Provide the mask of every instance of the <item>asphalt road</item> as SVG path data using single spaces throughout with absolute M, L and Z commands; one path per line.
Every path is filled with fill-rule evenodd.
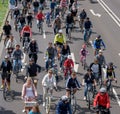
M 93 41 L 93 40 L 97 34 L 101 35 L 106 45 L 106 49 L 104 53 L 107 63 L 111 61 L 118 67 L 114 70 L 116 70 L 116 74 L 118 82 L 117 84 L 112 83 L 115 86 L 113 86 L 117 94 L 111 100 L 111 106 L 112 106 L 111 110 L 111 114 L 119 114 L 120 110 L 120 100 L 119 102 L 120 96 L 120 81 L 119 77 L 120 71 L 120 55 L 119 57 L 120 49 L 119 43 L 120 41 L 119 37 L 120 35 L 119 30 L 120 28 L 100 4 L 101 3 L 96 2 L 91 4 L 89 1 L 81 0 L 78 5 L 80 9 L 85 8 L 87 12 L 89 17 L 93 24 L 93 33 L 91 37 L 91 41 Z M 13 76 L 11 77 L 12 83 L 11 87 L 15 92 L 15 98 L 13 101 L 9 102 L 4 101 L 2 94 L 2 91 L 0 91 L 0 114 L 21 114 L 23 109 L 24 105 L 23 101 L 20 99 L 23 82 L 21 79 L 17 84 L 15 81 L 15 77 Z M 39 43 L 39 49 L 41 53 L 39 53 L 38 64 L 42 66 L 44 69 L 45 64 L 44 59 L 43 60 L 45 50 L 47 46 L 48 42 L 52 41 L 53 43 L 54 37 L 53 30 L 50 26 L 49 29 L 44 22 L 45 36 L 39 34 L 39 32 L 36 26 L 36 20 L 34 20 L 33 25 L 34 25 L 32 29 L 33 34 L 32 38 L 36 38 L 38 45 Z M 70 47 L 73 54 L 74 59 L 75 57 L 75 62 L 79 62 L 79 52 L 83 43 L 83 35 L 78 29 L 72 33 L 72 42 L 69 42 Z M 77 99 L 77 110 L 76 114 L 91 114 L 95 113 L 91 110 L 88 110 L 86 102 L 83 99 L 83 88 L 79 91 L 78 91 L 76 95 Z M 54 96 L 55 100 L 54 100 L 52 109 L 51 110 L 51 114 L 55 114 L 55 105 L 61 96 L 65 94 L 65 88 L 64 90 L 65 84 L 65 82 L 62 78 L 58 84 L 59 88 L 59 92 L 54 92 Z M 42 106 L 42 90 L 41 81 L 44 76 L 47 73 L 43 70 L 39 75 L 38 90 L 40 101 L 40 109 L 42 113 L 43 114 L 45 114 L 45 110 Z M 115 1 L 109 0 L 104 1 L 117 16 L 120 17 L 119 12 L 118 12 L 120 8 L 119 5 L 120 1 L 118 0 L 113 0 Z M 83 75 L 87 71 L 84 71 L 81 65 L 82 64 L 76 64 L 76 66 L 78 74 L 78 78 L 81 83 Z M 93 60 L 94 59 L 93 54 L 93 48 L 89 46 L 88 50 L 90 54 L 87 58 L 87 63 L 90 64 Z M 1 52 L 1 57 L 0 61 L 2 61 L 5 54 L 5 49 L 3 48 L 2 50 L 3 41 L 2 39 L 0 46 Z M 18 33 L 14 31 L 14 27 L 12 31 L 14 35 L 14 36 L 18 43 L 20 43 L 19 40 Z M 28 56 L 26 56 L 25 61 L 26 63 L 28 60 Z M 13 24 L 13 20 L 11 20 L 10 22 L 12 26 Z M 25 74 L 24 70 L 23 72 L 23 76 Z M 98 16 L 97 14 L 101 15 L 102 16 Z M 1 83 L 1 78 L 0 80 L 0 85 Z M 91 10 L 93 11 L 91 13 L 90 9 Z M 65 34 L 65 28 L 63 31 L 64 31 Z M 47 10 L 43 11 L 46 12 Z M 75 25 L 78 26 L 78 24 Z

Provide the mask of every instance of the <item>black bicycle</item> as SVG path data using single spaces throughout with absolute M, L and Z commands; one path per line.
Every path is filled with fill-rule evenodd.
M 3 96 L 4 100 L 9 101 L 13 100 L 14 99 L 14 95 L 13 95 L 12 91 L 10 91 L 8 87 L 7 80 L 6 80 L 8 77 L 10 73 L 6 72 L 4 73 L 5 79 L 5 80 L 3 88 Z
M 43 22 L 40 20 L 38 20 L 37 26 L 41 35 L 43 34 Z
M 87 86 L 88 91 L 87 94 L 87 99 L 86 100 L 88 104 L 86 105 L 88 105 L 88 109 L 91 109 L 91 105 L 93 104 L 93 100 L 97 92 L 96 89 L 96 87 L 92 85 L 92 87 Z

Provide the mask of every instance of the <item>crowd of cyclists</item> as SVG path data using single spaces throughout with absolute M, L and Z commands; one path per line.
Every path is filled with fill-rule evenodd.
M 65 88 L 66 92 L 61 98 L 58 103 L 56 109 L 56 114 L 72 114 L 72 112 L 69 100 L 70 94 L 71 89 L 73 89 L 73 95 L 84 85 L 84 100 L 87 100 L 87 96 L 88 88 L 96 87 L 100 84 L 104 84 L 104 87 L 101 85 L 100 89 L 95 97 L 93 101 L 93 109 L 105 108 L 109 111 L 105 114 L 110 114 L 110 100 L 109 95 L 107 92 L 110 87 L 110 83 L 107 87 L 107 83 L 109 78 L 113 81 L 117 81 L 114 69 L 115 69 L 113 62 L 107 63 L 106 62 L 103 52 L 106 48 L 106 46 L 100 35 L 96 36 L 96 37 L 91 45 L 89 41 L 92 33 L 92 27 L 93 27 L 92 23 L 90 19 L 87 15 L 87 12 L 83 8 L 80 12 L 77 6 L 78 6 L 78 0 L 52 0 L 48 1 L 44 0 L 9 0 L 10 15 L 12 20 L 14 21 L 14 28 L 7 20 L 3 27 L 3 31 L 5 38 L 4 42 L 5 48 L 5 55 L 4 59 L 1 64 L 0 69 L 2 73 L 2 82 L 1 89 L 3 88 L 5 79 L 6 78 L 7 82 L 8 90 L 11 90 L 10 85 L 10 77 L 16 73 L 16 72 L 20 73 L 23 66 L 22 64 L 22 60 L 24 57 L 24 53 L 28 54 L 29 62 L 25 69 L 26 72 L 25 77 L 25 82 L 22 88 L 22 92 L 21 97 L 24 101 L 31 101 L 35 100 L 38 96 L 37 89 L 37 81 L 38 81 L 37 77 L 41 71 L 41 66 L 37 64 L 39 49 L 39 45 L 35 39 L 33 39 L 34 35 L 32 33 L 33 21 L 36 20 L 37 22 L 36 26 L 41 29 L 43 35 L 43 24 L 46 19 L 47 27 L 52 27 L 54 34 L 54 42 L 49 42 L 44 55 L 46 75 L 42 78 L 43 96 L 43 106 L 45 106 L 46 95 L 50 90 L 51 98 L 53 98 L 53 92 L 54 86 L 57 91 L 57 83 L 58 79 L 55 75 L 56 59 L 59 64 L 58 64 L 60 72 L 64 79 L 66 84 Z M 83 77 L 83 81 L 80 83 L 77 77 L 77 72 L 75 72 L 74 67 L 75 64 L 72 58 L 71 51 L 68 41 L 72 38 L 67 37 L 69 33 L 69 28 L 73 33 L 77 22 L 79 25 L 80 32 L 83 34 L 83 44 L 78 55 L 80 58 L 80 63 L 83 67 L 84 61 L 89 53 L 87 49 L 89 45 L 93 46 L 94 50 L 94 60 L 91 64 L 87 66 L 86 71 Z M 40 111 L 38 105 L 35 105 L 28 114 L 40 114 Z M 18 31 L 18 38 L 20 38 L 20 42 L 17 42 L 11 30 L 15 28 L 16 33 Z M 63 22 L 65 23 L 65 27 L 66 31 L 64 35 L 63 30 Z M 107 74 L 104 76 L 102 71 L 103 67 Z M 43 13 L 49 5 L 49 9 L 45 14 Z M 20 4 L 22 4 L 22 8 L 18 8 Z M 5 73 L 10 73 L 6 77 Z M 99 110 L 96 110 L 97 114 L 99 114 Z M 27 110 L 25 109 L 22 111 L 24 112 Z M 18 64 L 18 70 L 16 67 Z M 22 44 L 19 43 L 22 42 Z

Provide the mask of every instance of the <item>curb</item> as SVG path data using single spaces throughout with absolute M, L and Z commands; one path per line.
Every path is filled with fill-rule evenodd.
M 8 8 L 5 15 L 3 22 L 0 28 L 0 42 L 2 39 L 3 34 L 2 29 L 3 27 L 8 18 L 9 14 L 9 2 L 8 4 Z

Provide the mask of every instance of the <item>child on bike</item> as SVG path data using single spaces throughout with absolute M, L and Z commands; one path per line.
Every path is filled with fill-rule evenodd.
M 88 53 L 88 51 L 86 49 L 86 45 L 84 43 L 82 46 L 82 50 L 81 48 L 79 55 L 80 53 L 80 61 L 82 64 L 83 67 L 83 60 L 85 59 L 86 61 L 86 57 Z

